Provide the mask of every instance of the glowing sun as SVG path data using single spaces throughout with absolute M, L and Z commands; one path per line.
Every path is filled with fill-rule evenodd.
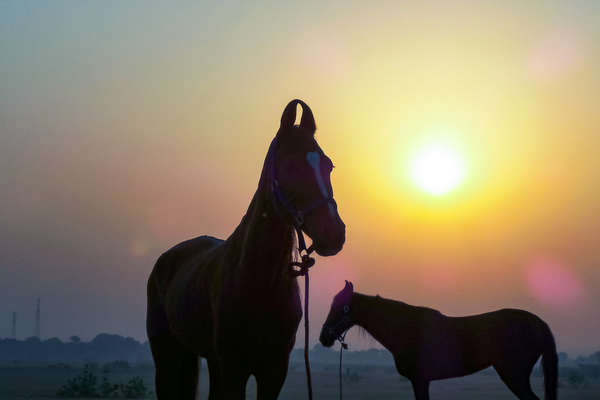
M 433 195 L 441 195 L 447 193 L 459 185 L 464 177 L 464 166 L 461 157 L 452 148 L 441 145 L 430 145 L 417 152 L 412 160 L 410 168 L 410 174 L 412 179 L 416 185 L 426 192 Z

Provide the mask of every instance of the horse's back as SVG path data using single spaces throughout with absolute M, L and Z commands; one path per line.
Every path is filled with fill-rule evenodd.
M 175 279 L 178 273 L 193 267 L 194 259 L 201 259 L 203 255 L 216 248 L 225 241 L 211 236 L 200 236 L 195 238 L 187 240 L 176 245 L 163 253 L 156 262 L 148 280 L 147 293 L 148 298 L 147 321 L 147 332 L 149 337 L 158 335 L 166 332 L 169 328 L 165 307 L 165 298 L 167 291 Z

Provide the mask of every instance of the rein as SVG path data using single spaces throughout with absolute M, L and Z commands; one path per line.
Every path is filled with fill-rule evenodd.
M 337 339 L 340 343 L 340 347 L 339 368 L 339 400 L 343 400 L 342 383 L 342 358 L 343 350 L 347 350 L 348 346 L 346 342 L 345 343 L 345 338 L 348 331 L 345 331 L 344 333 L 340 335 Z
M 290 262 L 290 274 L 295 277 L 304 276 L 305 284 L 304 315 L 305 340 L 304 347 L 304 357 L 307 380 L 308 399 L 312 400 L 312 383 L 309 356 L 309 277 L 308 273 L 310 268 L 315 264 L 315 259 L 309 255 L 314 251 L 312 244 L 307 250 L 303 234 L 299 226 L 295 225 L 295 228 L 299 244 L 298 251 L 301 256 L 301 262 Z
M 340 400 L 344 399 L 343 398 L 342 391 L 342 358 L 343 350 L 348 350 L 348 344 L 344 341 L 349 329 L 347 329 L 339 334 L 336 339 L 340 344 L 339 367 L 339 396 Z M 345 305 L 344 308 L 344 316 L 335 324 L 331 327 L 328 328 L 330 332 L 335 332 L 338 327 L 345 325 L 350 321 L 351 321 L 351 317 L 349 317 L 349 306 Z
M 309 355 L 309 278 L 308 271 L 315 263 L 315 259 L 309 255 L 315 250 L 313 245 L 307 248 L 303 233 L 301 228 L 304 223 L 304 215 L 327 202 L 333 201 L 332 197 L 318 201 L 305 209 L 301 210 L 297 210 L 289 199 L 287 199 L 281 190 L 277 180 L 273 178 L 272 185 L 272 192 L 276 201 L 293 217 L 293 224 L 296 234 L 298 242 L 298 252 L 301 258 L 301 261 L 292 261 L 289 265 L 289 273 L 294 277 L 303 276 L 305 281 L 304 298 L 304 329 L 305 333 L 304 354 L 304 358 L 307 381 L 308 400 L 313 400 L 312 382 Z M 275 208 L 279 211 L 279 206 Z

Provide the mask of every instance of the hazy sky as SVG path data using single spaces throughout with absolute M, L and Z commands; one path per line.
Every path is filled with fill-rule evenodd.
M 240 221 L 254 191 L 267 147 L 277 129 L 283 107 L 291 98 L 303 98 L 312 108 L 318 125 L 317 140 L 336 165 L 332 179 L 341 215 L 348 227 L 345 249 L 332 259 L 318 259 L 311 276 L 312 339 L 314 343 L 332 297 L 351 278 L 357 290 L 437 308 L 449 315 L 461 315 L 508 307 L 526 308 L 550 322 L 561 349 L 576 352 L 598 350 L 600 325 L 599 174 L 600 118 L 600 3 L 596 1 L 484 2 L 430 2 L 426 5 L 353 2 L 220 2 L 216 4 L 119 1 L 0 1 L 0 336 L 10 335 L 10 312 L 18 311 L 18 336 L 32 336 L 35 298 L 41 296 L 43 337 L 79 335 L 86 340 L 103 331 L 145 339 L 145 283 L 157 255 L 178 242 L 203 233 L 226 237 Z M 435 197 L 422 191 L 409 177 L 411 157 L 429 142 L 453 148 L 464 164 L 464 179 L 455 190 Z M 374 344 L 351 333 L 350 341 L 366 347 Z

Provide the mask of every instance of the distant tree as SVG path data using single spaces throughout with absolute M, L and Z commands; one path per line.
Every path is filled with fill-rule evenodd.
M 598 351 L 590 355 L 589 360 L 590 358 L 591 362 L 598 363 L 600 363 L 600 351 Z
M 564 352 L 560 352 L 559 354 L 558 352 L 558 358 L 560 363 L 563 363 L 567 361 L 569 357 L 568 358 L 568 353 Z
M 585 378 L 584 374 L 580 371 L 576 369 L 572 368 L 574 369 L 570 369 L 567 376 L 567 380 L 571 386 L 572 387 L 578 389 L 584 386 L 585 382 Z
M 344 381 L 348 382 L 349 383 L 356 383 L 361 380 L 361 377 L 357 371 L 351 371 L 350 368 L 348 368 L 346 369 L 346 373 L 344 376 Z
M 105 364 L 112 370 L 126 370 L 130 369 L 130 365 L 128 361 L 122 360 L 118 360 Z
M 81 341 L 80 337 L 75 335 L 74 335 L 70 337 L 70 341 L 73 343 L 80 343 Z

